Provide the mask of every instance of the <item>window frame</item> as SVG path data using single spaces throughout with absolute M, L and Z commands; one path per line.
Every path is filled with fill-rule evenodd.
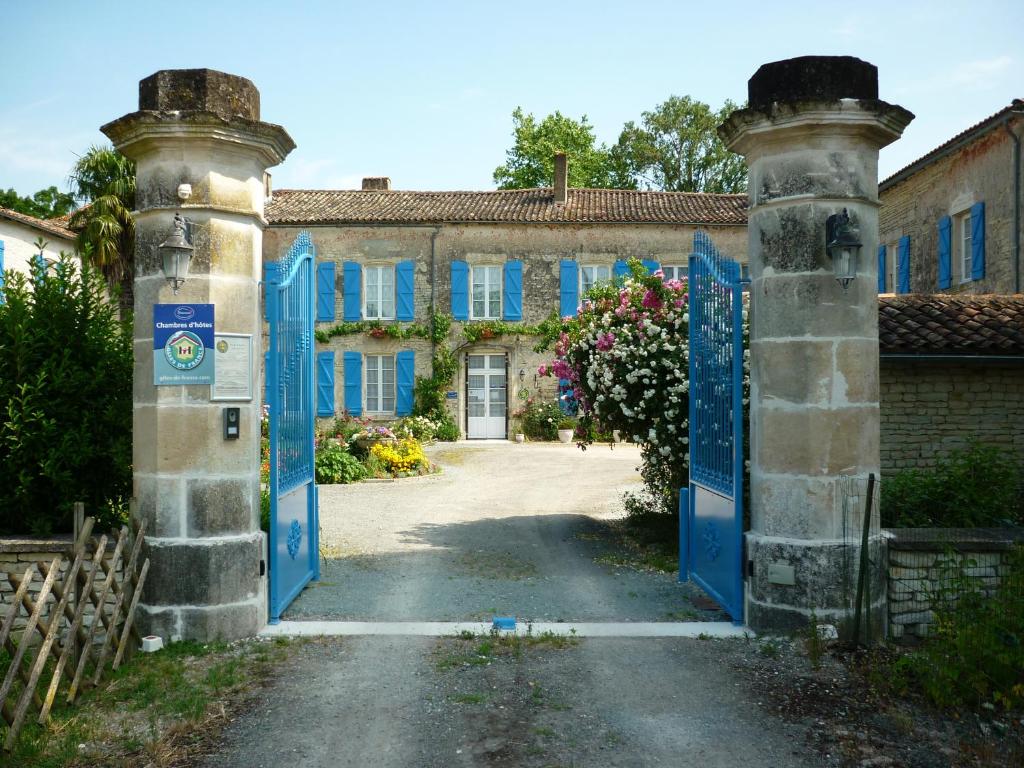
M 898 294 L 899 278 L 899 246 L 900 238 L 897 239 L 886 245 L 886 275 L 887 293 Z
M 955 248 L 956 255 L 955 260 L 957 270 L 953 277 L 960 284 L 972 282 L 972 213 L 970 207 L 969 209 L 953 215 Z
M 504 270 L 502 265 L 485 263 L 486 264 L 470 265 L 470 273 L 468 282 L 469 298 L 469 320 L 501 320 L 503 316 L 504 288 Z M 484 284 L 484 307 L 485 311 L 483 315 L 477 315 L 474 296 L 475 278 L 479 270 L 485 275 Z M 491 291 L 493 287 L 488 276 L 495 273 L 497 281 L 497 309 L 495 314 L 491 315 Z
M 394 264 L 369 264 L 362 267 L 362 281 L 363 285 L 362 298 L 362 312 L 364 320 L 394 321 L 396 317 L 397 305 L 397 289 L 396 270 Z M 369 274 L 372 269 L 379 275 L 390 272 L 391 278 L 391 311 L 390 315 L 383 313 L 384 306 L 383 299 L 384 294 L 383 283 L 378 277 L 376 300 L 379 310 L 376 316 L 371 316 L 367 309 L 370 302 L 369 281 Z
M 669 264 L 667 265 L 662 265 L 661 268 L 663 272 L 663 282 L 666 282 L 670 280 L 682 280 L 688 278 L 688 265 L 676 264 Z M 674 275 L 672 278 L 668 276 L 667 270 L 674 270 Z M 683 272 L 682 276 L 678 275 L 680 270 Z
M 394 415 L 397 401 L 397 367 L 396 354 L 382 354 L 376 355 L 364 354 L 363 367 L 363 397 L 365 413 L 369 415 Z M 384 408 L 387 400 L 385 389 L 383 360 L 390 359 L 392 376 L 391 389 L 391 410 Z M 373 368 L 375 375 L 378 393 L 375 402 L 371 405 L 369 390 L 371 366 L 370 359 L 376 359 L 377 363 Z
M 585 288 L 584 275 L 587 270 L 605 270 L 607 273 L 607 277 L 603 279 L 605 284 L 611 284 L 613 277 L 613 270 L 611 265 L 601 264 L 580 264 L 578 272 L 579 275 L 578 280 L 578 295 L 581 302 L 590 288 Z M 599 282 L 595 275 L 592 279 L 591 288 L 598 286 Z

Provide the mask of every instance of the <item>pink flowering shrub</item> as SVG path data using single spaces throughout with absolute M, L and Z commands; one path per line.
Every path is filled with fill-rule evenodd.
M 644 466 L 641 471 L 647 486 L 665 512 L 675 512 L 679 489 L 688 484 L 690 455 L 689 424 L 689 300 L 687 280 L 664 281 L 660 270 L 650 275 L 637 259 L 629 260 L 631 274 L 611 285 L 598 286 L 589 292 L 575 317 L 564 319 L 558 336 L 547 341 L 554 346 L 555 358 L 537 373 L 567 380 L 579 405 L 578 444 L 584 448 L 591 441 L 585 436 L 615 430 L 642 447 Z

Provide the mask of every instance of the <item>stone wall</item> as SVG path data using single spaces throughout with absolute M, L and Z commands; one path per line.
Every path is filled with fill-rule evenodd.
M 432 303 L 442 314 L 451 314 L 450 271 L 453 259 L 475 264 L 499 265 L 512 258 L 523 261 L 523 323 L 538 324 L 559 308 L 559 260 L 576 259 L 580 264 L 611 265 L 617 260 L 633 257 L 655 260 L 664 265 L 686 265 L 692 246 L 695 226 L 644 224 L 446 224 L 367 227 L 323 226 L 272 226 L 264 232 L 263 254 L 266 261 L 277 261 L 303 229 L 310 230 L 319 261 L 336 261 L 336 322 L 343 319 L 343 261 L 391 265 L 407 259 L 415 262 L 414 295 L 414 318 L 417 323 L 429 324 Z M 460 354 L 460 369 L 450 388 L 459 398 L 446 401 L 461 430 L 465 432 L 465 363 L 467 354 L 508 354 L 510 375 L 508 397 L 510 412 L 520 406 L 518 394 L 524 387 L 532 397 L 555 399 L 558 381 L 535 376 L 539 364 L 550 361 L 552 355 L 534 353 L 535 337 L 511 335 L 468 346 L 458 321 L 453 324 L 449 342 Z M 358 351 L 367 354 L 393 354 L 398 350 L 414 350 L 416 376 L 430 376 L 432 349 L 431 341 L 415 338 L 403 341 L 376 339 L 362 333 L 333 338 L 328 345 L 317 344 L 317 351 L 335 350 L 335 403 L 338 414 L 344 407 L 343 352 Z M 719 226 L 707 228 L 718 249 L 746 264 L 747 235 L 745 226 Z M 319 323 L 318 328 L 328 328 L 334 323 Z
M 1018 456 L 1024 469 L 1024 368 L 1020 365 L 1002 365 L 993 363 L 945 361 L 907 361 L 882 358 L 880 382 L 881 432 L 881 471 L 883 476 L 903 469 L 932 467 L 937 459 L 965 446 L 971 439 L 1002 447 Z
M 955 599 L 961 588 L 957 581 L 960 576 L 966 577 L 969 588 L 979 590 L 987 596 L 993 595 L 1000 583 L 1001 578 L 1008 575 L 1010 551 L 1014 545 L 1024 544 L 1024 529 L 889 529 L 885 531 L 887 538 L 888 609 L 888 637 L 902 642 L 914 642 L 929 635 L 934 622 L 936 601 Z
M 1004 129 L 996 128 L 951 154 L 932 163 L 906 179 L 880 191 L 879 243 L 890 245 L 905 235 L 910 235 L 911 293 L 938 293 L 938 222 L 942 217 L 965 212 L 975 202 L 984 201 L 986 222 L 986 276 L 979 281 L 959 282 L 955 266 L 952 287 L 943 293 L 1012 293 L 1014 289 L 1013 266 L 1011 262 L 1013 221 L 1012 142 Z M 952 260 L 956 261 L 956 245 L 954 241 Z
M 70 538 L 49 539 L 0 539 L 0 622 L 6 617 L 16 591 L 7 574 L 13 574 L 19 579 L 23 577 L 27 569 L 32 568 L 34 572 L 27 594 L 36 602 L 44 579 L 36 564 L 43 561 L 49 565 L 57 556 L 61 557 L 60 574 L 54 583 L 61 585 L 71 561 L 72 545 Z M 30 615 L 22 604 L 14 625 L 15 635 L 21 634 Z M 48 622 L 57 600 L 52 591 L 46 601 L 47 608 L 42 612 L 42 618 Z M 85 608 L 83 625 L 86 629 L 90 626 L 95 614 L 95 609 L 91 602 Z M 121 584 L 123 580 L 124 557 L 128 556 L 127 551 L 114 571 L 116 583 Z M 87 575 L 92 567 L 92 558 L 83 561 L 80 573 Z M 95 576 L 94 591 L 100 591 L 105 571 Z M 109 565 L 114 549 L 114 541 L 109 541 L 105 561 Z M 117 598 L 112 586 L 105 602 L 111 607 Z M 89 547 L 94 553 L 95 540 Z M 37 632 L 33 642 L 42 637 Z M 64 627 L 69 624 L 65 618 Z

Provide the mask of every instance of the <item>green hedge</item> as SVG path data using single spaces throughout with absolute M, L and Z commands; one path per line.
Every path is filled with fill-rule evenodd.
M 133 353 L 131 320 L 118 318 L 116 301 L 108 299 L 103 279 L 88 267 L 80 272 L 74 259 L 63 255 L 58 263 L 45 272 L 36 264 L 30 279 L 14 271 L 5 271 L 0 308 L 0 534 L 46 534 L 71 531 L 73 502 L 85 502 L 87 514 L 96 516 L 101 527 L 117 526 L 124 518 L 131 487 Z

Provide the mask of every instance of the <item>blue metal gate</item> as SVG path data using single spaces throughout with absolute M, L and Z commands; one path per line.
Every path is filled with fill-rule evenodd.
M 744 284 L 738 263 L 722 257 L 704 232 L 695 233 L 694 251 L 689 258 L 690 481 L 686 501 L 687 510 L 681 510 L 680 525 L 681 535 L 680 576 L 688 574 L 726 610 L 736 623 L 743 623 L 743 434 L 742 379 L 743 375 L 742 288 Z
M 269 596 L 269 623 L 278 623 L 282 613 L 308 582 L 319 578 L 318 509 L 314 470 L 314 331 L 315 292 L 314 249 L 308 233 L 302 232 L 297 238 L 284 258 L 272 269 L 267 270 L 266 296 L 269 336 L 266 379 L 269 408 L 270 467 Z

